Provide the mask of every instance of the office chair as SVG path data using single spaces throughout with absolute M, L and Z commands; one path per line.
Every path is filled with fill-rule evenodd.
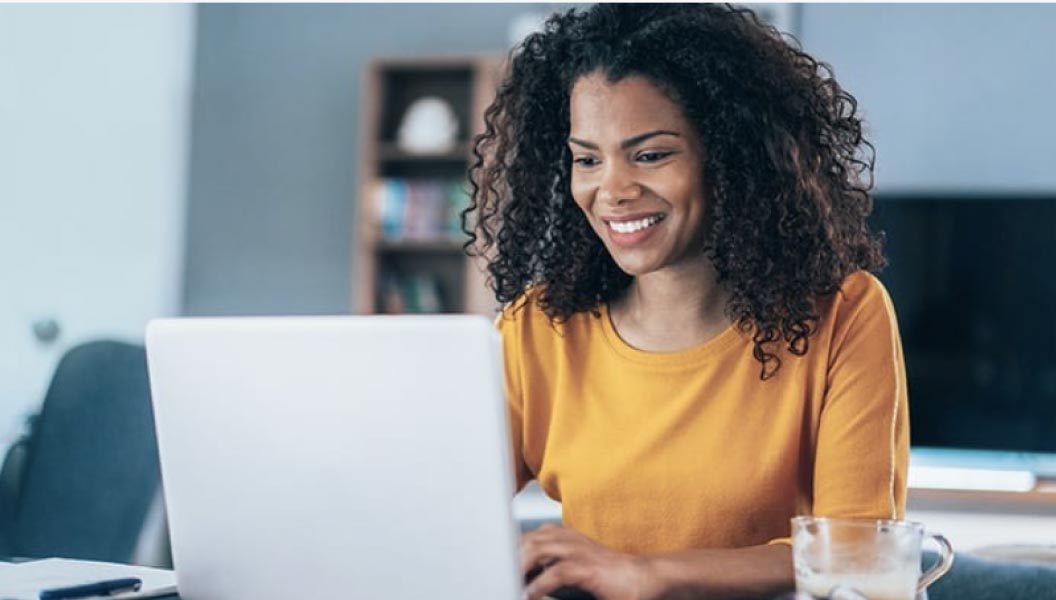
M 29 434 L 9 451 L 0 479 L 0 555 L 25 558 L 58 557 L 124 562 L 141 562 L 144 525 L 158 522 L 160 475 L 144 348 L 114 341 L 96 341 L 74 347 L 60 360 L 39 414 L 34 420 Z
M 929 600 L 1056 600 L 1056 564 L 991 560 L 973 556 L 967 552 L 957 555 L 952 569 L 928 589 Z M 934 554 L 924 560 L 928 566 L 934 561 Z

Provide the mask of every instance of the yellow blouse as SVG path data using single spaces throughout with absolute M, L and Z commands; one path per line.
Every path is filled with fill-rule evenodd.
M 820 302 L 820 320 L 805 357 L 781 353 L 782 366 L 775 378 L 759 380 L 760 363 L 753 358 L 751 338 L 733 326 L 700 346 L 672 353 L 645 352 L 630 346 L 616 334 L 604 305 L 599 319 L 587 311 L 553 327 L 535 302 L 533 290 L 511 304 L 497 320 L 503 339 L 508 407 L 518 489 L 534 477 L 549 497 L 562 503 L 563 523 L 611 549 L 642 553 L 707 548 L 733 548 L 783 540 L 790 532 L 789 517 L 802 514 L 899 518 L 904 514 L 909 439 L 907 397 L 901 345 L 892 303 L 880 281 L 862 270 L 844 280 L 841 292 Z

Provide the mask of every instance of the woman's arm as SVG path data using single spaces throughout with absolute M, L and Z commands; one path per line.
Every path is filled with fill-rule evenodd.
M 590 593 L 600 600 L 660 600 L 744 598 L 772 598 L 793 588 L 791 548 L 783 543 L 734 549 L 699 550 L 653 555 L 632 555 L 606 549 L 573 530 L 555 526 L 545 526 L 526 535 L 522 541 L 522 572 L 526 573 L 539 565 L 547 566 L 527 587 L 525 597 L 529 600 L 537 600 L 562 587 L 574 587 Z
M 747 598 L 773 598 L 792 589 L 794 585 L 791 548 L 785 544 L 772 544 L 733 549 L 699 550 L 643 557 L 656 593 L 653 598 L 668 600 Z
M 899 519 L 903 517 L 906 499 L 910 438 L 906 375 L 896 315 L 887 292 L 874 276 L 863 273 L 847 285 L 847 300 L 837 307 L 824 404 L 820 415 L 814 461 L 812 514 L 819 516 Z

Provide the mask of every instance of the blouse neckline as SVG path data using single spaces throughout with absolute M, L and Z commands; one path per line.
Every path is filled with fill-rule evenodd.
M 608 303 L 601 303 L 600 307 L 602 328 L 608 345 L 620 356 L 631 361 L 652 366 L 667 366 L 678 367 L 695 365 L 727 349 L 742 339 L 735 321 L 717 335 L 702 343 L 683 349 L 669 352 L 649 351 L 636 348 L 621 338 L 612 322 Z

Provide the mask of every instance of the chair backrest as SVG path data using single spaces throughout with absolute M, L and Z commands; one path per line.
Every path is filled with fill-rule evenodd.
M 1056 564 L 991 560 L 983 559 L 962 552 L 957 557 L 951 570 L 928 589 L 928 599 L 933 600 L 1056 600 Z M 935 558 L 933 554 L 924 559 L 925 568 L 934 562 Z
M 130 561 L 145 519 L 161 483 L 145 354 L 143 347 L 117 342 L 99 340 L 72 348 L 60 361 L 27 444 L 18 493 L 12 509 L 5 550 L 12 556 L 33 557 L 53 556 L 123 562 Z

